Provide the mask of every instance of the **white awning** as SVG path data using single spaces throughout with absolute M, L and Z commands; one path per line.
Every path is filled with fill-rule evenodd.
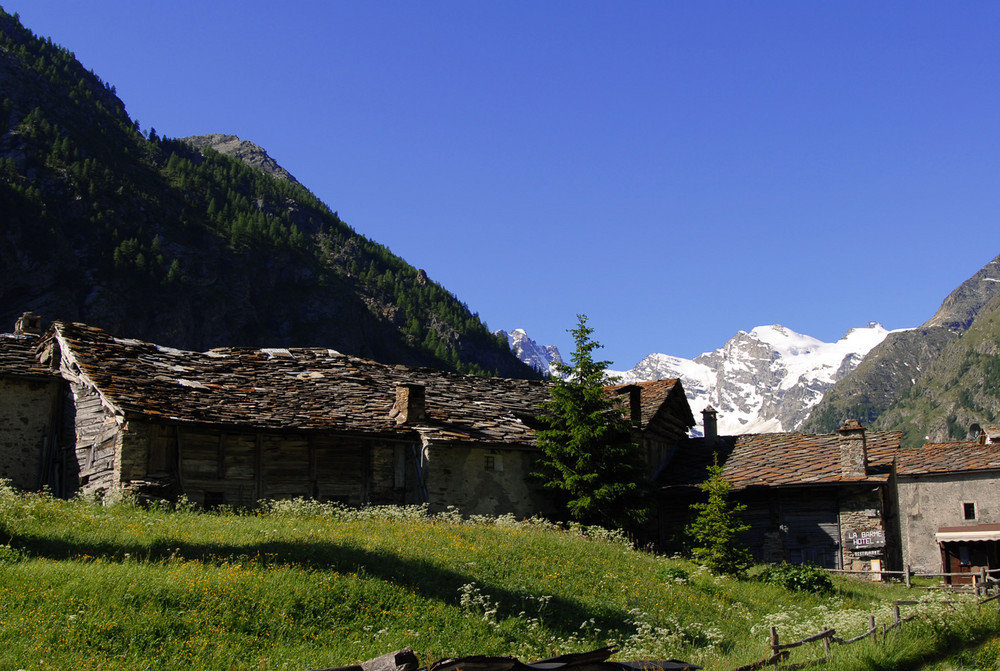
M 973 526 L 966 529 L 958 530 L 939 531 L 934 535 L 938 543 L 952 542 L 993 541 L 1000 541 L 1000 529 L 979 529 Z

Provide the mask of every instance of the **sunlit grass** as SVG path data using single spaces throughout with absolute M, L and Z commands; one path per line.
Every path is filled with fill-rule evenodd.
M 441 657 L 474 654 L 513 655 L 525 661 L 608 645 L 619 648 L 618 659 L 682 658 L 715 670 L 732 668 L 767 656 L 769 627 L 775 624 L 786 642 L 834 625 L 843 638 L 863 632 L 872 613 L 883 623 L 891 621 L 891 600 L 915 596 L 904 588 L 839 580 L 833 597 L 791 593 L 772 585 L 716 577 L 689 561 L 632 550 L 622 537 L 601 530 L 561 529 L 540 520 L 518 521 L 509 517 L 464 519 L 453 513 L 429 517 L 423 508 L 346 509 L 304 501 L 275 503 L 260 511 L 208 513 L 60 500 L 0 489 L 0 568 L 0 669 L 304 669 L 346 665 L 410 645 L 425 664 Z M 907 607 L 929 623 L 967 621 L 956 632 L 997 625 L 996 611 L 946 605 L 929 597 L 920 607 Z M 816 647 L 796 653 L 802 659 L 817 655 Z

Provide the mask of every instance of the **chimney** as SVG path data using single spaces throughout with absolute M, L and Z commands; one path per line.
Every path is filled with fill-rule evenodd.
M 622 396 L 628 393 L 628 404 L 629 420 L 633 427 L 637 428 L 641 428 L 642 418 L 642 411 L 641 402 L 642 388 L 638 385 L 631 384 L 618 388 L 615 394 Z
M 396 385 L 396 400 L 389 417 L 395 418 L 396 424 L 405 424 L 421 420 L 426 418 L 425 403 L 425 385 L 407 383 Z
M 703 417 L 704 437 L 708 440 L 714 440 L 718 438 L 717 417 L 717 411 L 711 406 L 707 406 L 702 412 Z
M 857 420 L 847 419 L 837 431 L 840 435 L 839 441 L 841 470 L 841 477 L 850 479 L 863 478 L 867 476 L 867 450 L 865 434 L 865 430 Z
M 42 331 L 41 326 L 41 317 L 31 312 L 26 312 L 15 322 L 14 333 L 17 335 L 31 335 L 40 336 Z

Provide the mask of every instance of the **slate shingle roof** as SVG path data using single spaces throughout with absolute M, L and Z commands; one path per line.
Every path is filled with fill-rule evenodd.
M 720 462 L 724 465 L 723 474 L 735 490 L 757 487 L 791 486 L 815 484 L 834 484 L 863 481 L 881 482 L 888 479 L 894 457 L 899 447 L 901 432 L 867 431 L 866 436 L 868 460 L 868 476 L 862 479 L 843 478 L 841 471 L 839 434 L 809 434 L 801 432 L 723 436 L 715 445 L 704 439 L 685 440 L 657 479 L 663 487 L 681 487 L 702 482 L 707 478 L 707 467 L 712 463 L 713 453 L 718 452 Z
M 1000 469 L 1000 445 L 993 443 L 980 444 L 979 442 L 954 442 L 952 443 L 930 443 L 918 448 L 901 449 L 897 455 L 897 470 L 900 475 L 920 475 Z
M 641 428 L 646 429 L 666 403 L 675 389 L 681 389 L 680 379 L 674 378 L 623 384 L 612 385 L 607 387 L 609 393 L 615 393 L 633 385 L 641 388 Z M 682 418 L 689 427 L 696 424 L 689 408 L 685 402 L 686 416 Z
M 109 402 L 122 412 L 179 421 L 284 430 L 323 430 L 414 438 L 415 431 L 432 441 L 534 445 L 534 434 L 523 420 L 538 414 L 538 405 L 549 396 L 546 382 L 457 375 L 429 369 L 387 365 L 319 348 L 268 349 L 222 348 L 201 353 L 176 350 L 144 342 L 115 338 L 99 329 L 81 324 L 56 322 L 52 334 L 70 353 L 80 370 Z M 427 419 L 400 427 L 390 415 L 399 383 L 425 385 Z
M 8 334 L 0 334 L 0 375 L 16 377 L 45 378 L 53 378 L 53 373 L 48 368 L 40 365 L 35 356 L 35 349 L 39 342 L 39 337 Z

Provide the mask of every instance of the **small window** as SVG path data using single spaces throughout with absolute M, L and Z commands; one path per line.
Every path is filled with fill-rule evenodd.
M 502 472 L 503 470 L 502 457 L 498 455 L 486 455 L 485 460 L 485 470 L 489 472 Z
M 977 519 L 976 510 L 976 504 L 973 502 L 964 502 L 963 505 L 963 512 L 965 520 L 973 520 Z

